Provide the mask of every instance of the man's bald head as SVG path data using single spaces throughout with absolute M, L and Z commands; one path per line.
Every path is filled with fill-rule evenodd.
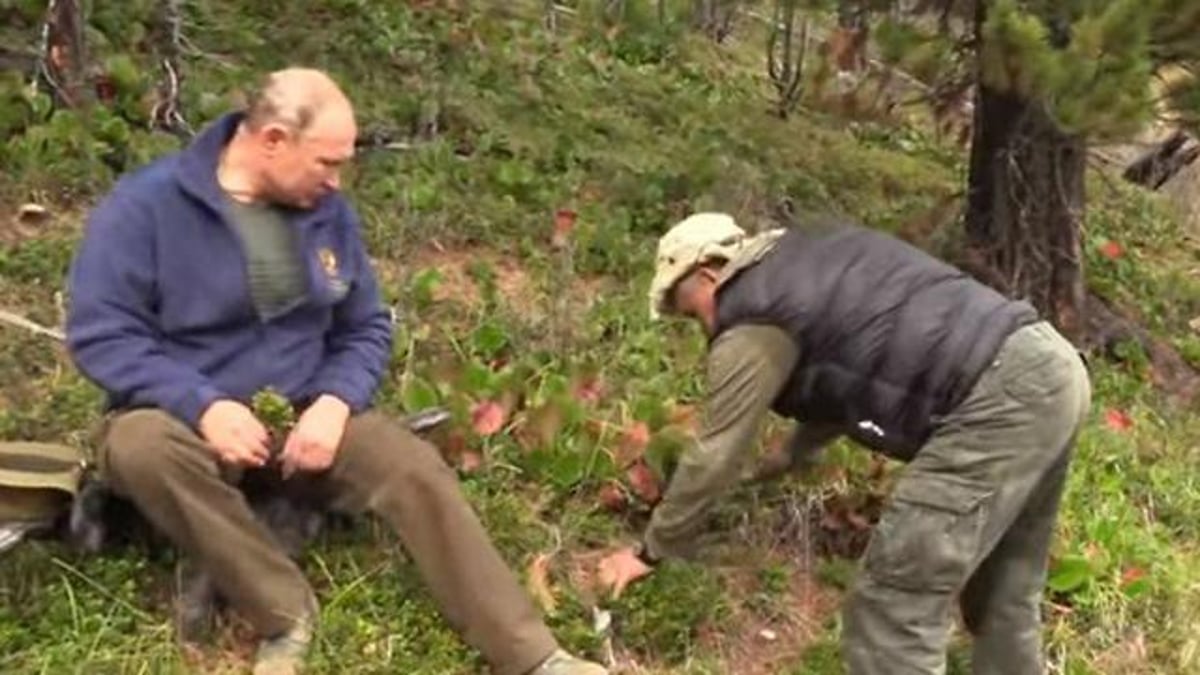
M 330 114 L 344 118 L 353 115 L 350 101 L 331 77 L 322 71 L 308 68 L 288 68 L 268 74 L 251 97 L 243 122 L 250 131 L 255 132 L 270 124 L 282 124 L 298 134 L 307 131 L 318 117 Z
M 304 68 L 289 68 L 272 73 L 264 78 L 250 100 L 238 132 L 232 140 L 226 160 L 227 183 L 243 186 L 239 193 L 250 199 L 265 200 L 302 208 L 313 207 L 323 196 L 340 188 L 340 169 L 352 158 L 357 130 L 351 103 L 333 79 L 319 70 Z

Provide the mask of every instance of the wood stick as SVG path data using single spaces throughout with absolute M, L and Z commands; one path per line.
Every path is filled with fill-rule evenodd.
M 65 334 L 61 331 L 57 329 L 44 326 L 19 315 L 0 308 L 0 321 L 16 327 L 22 328 L 36 334 L 53 338 L 59 341 L 65 341 Z

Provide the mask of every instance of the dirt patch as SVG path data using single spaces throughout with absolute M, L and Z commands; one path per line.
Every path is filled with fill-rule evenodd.
M 431 291 L 436 303 L 455 303 L 475 310 L 483 305 L 487 286 L 492 285 L 500 302 L 523 317 L 530 318 L 542 316 L 549 312 L 556 300 L 564 300 L 571 312 L 586 311 L 594 301 L 613 285 L 613 280 L 601 277 L 584 278 L 573 274 L 565 287 L 565 295 L 560 295 L 564 288 L 549 269 L 545 272 L 546 278 L 541 278 L 517 257 L 484 246 L 445 246 L 433 241 L 422 246 L 406 259 L 398 262 L 375 261 L 381 283 L 393 288 L 403 288 L 408 275 L 424 269 L 437 269 L 440 278 Z
M 725 595 L 731 605 L 729 613 L 718 623 L 701 628 L 697 643 L 703 653 L 718 655 L 723 665 L 722 671 L 742 675 L 765 675 L 787 671 L 798 662 L 808 647 L 821 637 L 825 624 L 840 605 L 840 596 L 835 590 L 819 583 L 810 570 L 799 569 L 791 560 L 780 560 L 787 576 L 782 588 L 774 592 L 764 590 L 757 574 L 760 565 L 756 559 L 754 564 L 729 568 L 723 572 Z M 605 550 L 571 554 L 564 562 L 564 582 L 574 587 L 586 605 L 593 605 L 599 595 L 595 569 Z M 617 672 L 659 672 L 660 664 L 645 661 L 621 647 L 618 635 L 614 657 Z
M 1148 646 L 1144 635 L 1139 631 L 1133 631 L 1130 635 L 1107 650 L 1096 655 L 1091 664 L 1098 672 L 1107 673 L 1121 673 L 1125 675 L 1148 675 L 1152 673 L 1159 672 L 1150 656 Z
M 726 672 L 742 675 L 765 675 L 787 671 L 797 663 L 807 647 L 822 635 L 825 623 L 837 610 L 840 599 L 836 592 L 818 583 L 809 571 L 791 567 L 786 591 L 771 599 L 769 610 L 756 609 L 746 600 L 761 592 L 752 570 L 742 569 L 730 574 L 727 580 L 728 598 L 741 600 L 732 608 L 732 615 L 718 626 L 712 626 L 702 634 L 701 641 L 723 657 Z
M 62 209 L 52 205 L 44 205 L 37 202 L 11 203 L 0 203 L 0 245 L 17 245 L 30 240 L 76 231 L 86 219 L 87 215 L 85 211 L 74 208 Z
M 490 277 L 498 295 L 508 304 L 519 310 L 528 309 L 528 303 L 537 297 L 537 290 L 528 273 L 510 257 L 485 248 L 449 249 L 430 244 L 422 252 L 418 262 L 422 268 L 436 268 L 443 277 L 432 293 L 436 301 L 456 300 L 473 307 L 481 305 L 487 277 Z

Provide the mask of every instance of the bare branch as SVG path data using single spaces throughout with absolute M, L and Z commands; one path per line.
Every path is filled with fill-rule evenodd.
M 809 22 L 806 18 L 802 24 L 799 49 L 795 49 L 793 37 L 795 29 L 796 11 L 796 0 L 776 0 L 774 8 L 774 19 L 768 36 L 767 53 L 767 64 L 768 74 L 778 94 L 776 113 L 782 118 L 786 118 L 800 98 L 805 63 L 807 56 L 809 41 Z M 780 48 L 780 37 L 783 43 Z
M 163 0 L 161 22 L 166 34 L 166 44 L 162 49 L 164 56 L 161 63 L 164 74 L 158 85 L 158 97 L 152 110 L 150 123 L 151 127 L 164 130 L 185 137 L 191 137 L 195 133 L 182 114 L 180 101 L 181 79 L 179 61 L 185 49 L 185 42 L 182 31 L 183 21 L 183 0 Z
M 65 334 L 60 330 L 44 326 L 15 313 L 0 309 L 0 322 L 19 328 L 24 329 L 35 334 L 53 338 L 59 341 L 65 341 Z

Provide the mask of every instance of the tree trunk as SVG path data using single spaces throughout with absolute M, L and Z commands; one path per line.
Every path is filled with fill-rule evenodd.
M 94 98 L 88 75 L 88 59 L 84 34 L 85 22 L 80 0 L 53 0 L 49 5 L 46 21 L 46 53 L 42 55 L 46 62 L 45 74 L 61 105 L 73 108 L 90 104 Z
M 1085 291 L 1080 236 L 1085 200 L 1086 147 L 1084 138 L 1065 134 L 1038 103 L 1025 101 L 1005 92 L 999 92 L 981 83 L 977 90 L 969 168 L 966 225 L 968 258 L 991 269 L 990 282 L 1008 295 L 1028 300 L 1077 345 L 1083 341 L 1085 330 Z M 982 10 L 976 22 L 982 25 Z

